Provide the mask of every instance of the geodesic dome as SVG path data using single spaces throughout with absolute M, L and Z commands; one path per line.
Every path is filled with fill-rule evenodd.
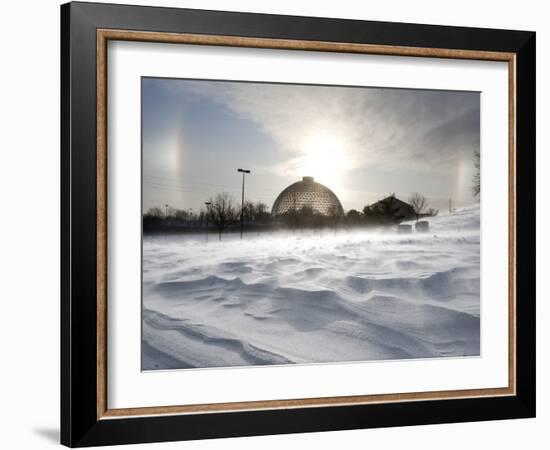
M 302 181 L 297 182 L 290 185 L 279 194 L 274 203 L 272 209 L 272 214 L 275 215 L 283 214 L 290 210 L 299 210 L 304 207 L 308 207 L 317 212 L 324 215 L 335 214 L 343 214 L 343 208 L 337 196 L 327 187 L 315 181 L 313 177 L 303 177 Z

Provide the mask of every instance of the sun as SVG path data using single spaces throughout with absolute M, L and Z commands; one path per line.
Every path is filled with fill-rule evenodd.
M 351 168 L 352 164 L 351 158 L 349 152 L 349 146 L 345 137 L 340 134 L 333 132 L 322 131 L 308 134 L 304 139 L 300 148 L 302 155 L 298 158 L 297 167 L 301 175 L 306 176 L 311 176 L 323 183 L 331 184 L 334 186 L 340 184 L 345 173 Z

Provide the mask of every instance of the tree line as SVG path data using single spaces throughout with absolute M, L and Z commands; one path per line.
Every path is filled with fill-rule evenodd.
M 226 229 L 240 225 L 241 211 L 242 208 L 243 222 L 246 229 L 269 225 L 271 221 L 271 216 L 268 207 L 265 203 L 246 201 L 241 209 L 241 204 L 236 204 L 232 197 L 226 192 L 222 192 L 209 199 L 204 208 L 197 212 L 190 210 L 177 209 L 166 205 L 164 212 L 161 207 L 151 207 L 143 216 L 143 232 L 166 231 L 194 231 L 215 228 L 220 234 Z
M 243 225 L 244 230 L 259 229 L 284 228 L 290 229 L 315 228 L 335 228 L 374 227 L 395 225 L 405 220 L 437 215 L 438 211 L 429 207 L 427 200 L 424 196 L 415 192 L 409 199 L 408 206 L 403 210 L 403 202 L 397 201 L 394 195 L 373 204 L 365 206 L 361 211 L 352 209 L 344 213 L 337 207 L 330 208 L 327 214 L 322 214 L 310 207 L 292 208 L 280 215 L 273 218 L 266 203 L 246 201 L 242 209 Z M 207 229 L 215 229 L 220 234 L 229 229 L 240 229 L 241 207 L 228 193 L 222 192 L 209 199 L 204 208 L 197 212 L 173 208 L 166 205 L 165 209 L 158 207 L 150 208 L 143 216 L 143 232 L 168 231 L 197 231 Z

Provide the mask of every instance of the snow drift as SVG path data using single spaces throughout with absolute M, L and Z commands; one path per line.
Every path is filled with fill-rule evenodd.
M 238 235 L 226 235 L 220 243 L 215 235 L 207 236 L 145 237 L 143 246 L 143 311 L 142 366 L 143 370 L 258 365 L 471 356 L 480 354 L 480 260 L 479 207 L 472 207 L 453 214 L 430 218 L 430 232 L 425 234 L 398 235 L 394 232 L 338 231 L 334 230 L 249 234 L 241 241 Z

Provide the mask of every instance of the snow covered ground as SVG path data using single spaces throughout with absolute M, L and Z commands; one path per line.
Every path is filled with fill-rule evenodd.
M 237 234 L 226 234 L 220 243 L 216 234 L 195 236 L 145 237 L 143 251 L 143 323 L 142 366 L 143 370 L 254 365 L 467 356 L 480 354 L 480 259 L 479 208 L 473 207 L 451 214 L 430 218 L 430 232 L 426 234 L 397 235 L 394 230 L 384 233 L 357 231 L 278 232 L 246 235 L 242 241 Z

